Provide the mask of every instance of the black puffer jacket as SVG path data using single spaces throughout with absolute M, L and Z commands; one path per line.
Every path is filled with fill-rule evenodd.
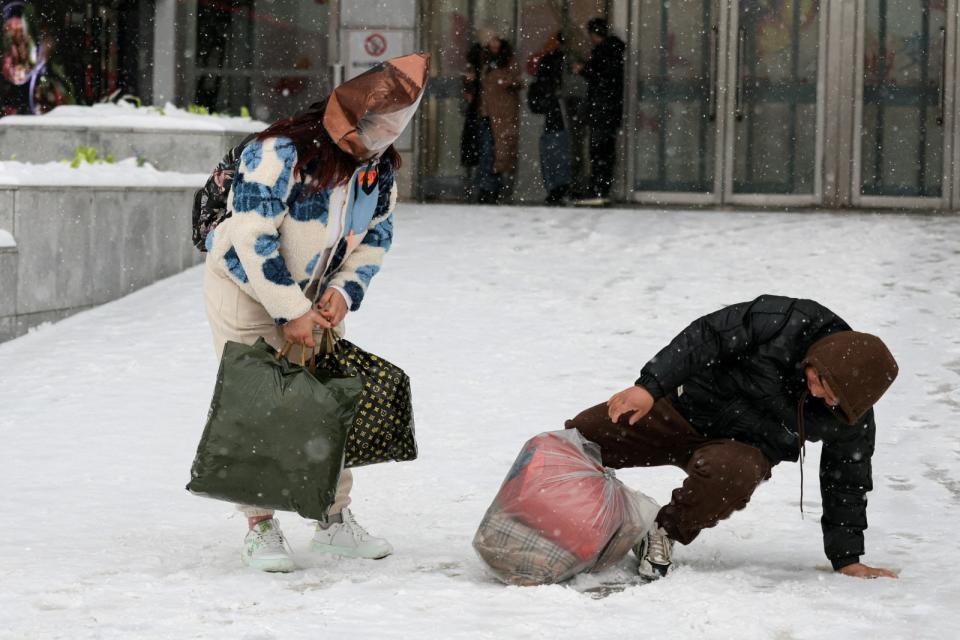
M 696 320 L 645 365 L 637 382 L 657 398 L 667 396 L 696 429 L 708 437 L 729 438 L 756 446 L 774 463 L 799 459 L 797 406 L 806 387 L 803 361 L 809 347 L 817 340 L 850 327 L 834 313 L 814 301 L 766 295 L 749 302 L 733 305 Z M 863 531 L 866 527 L 866 493 L 872 489 L 871 458 L 874 450 L 875 428 L 873 409 L 869 411 L 853 427 L 838 420 L 819 399 L 807 397 L 804 403 L 805 438 L 811 441 L 822 441 L 820 478 L 823 512 L 821 520 L 825 551 L 836 569 L 858 561 L 863 551 Z
M 536 83 L 542 83 L 545 96 L 544 102 L 546 107 L 543 133 L 555 133 L 566 129 L 560 101 L 560 93 L 562 89 L 564 68 L 564 54 L 562 50 L 558 49 L 543 56 L 538 67 L 536 77 Z
M 480 82 L 481 71 L 485 63 L 486 56 L 484 47 L 478 43 L 473 43 L 468 51 L 466 56 L 467 66 L 466 70 L 472 74 L 472 80 L 463 79 L 463 92 L 465 104 L 463 128 L 461 134 L 461 166 L 472 167 L 478 165 L 480 156 L 480 118 L 479 114 Z
M 624 99 L 625 43 L 612 34 L 593 47 L 590 57 L 583 69 L 582 73 L 588 84 L 586 121 L 596 128 L 619 129 L 623 122 Z

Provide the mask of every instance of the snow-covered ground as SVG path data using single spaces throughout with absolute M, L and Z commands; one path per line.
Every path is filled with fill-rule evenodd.
M 347 318 L 351 340 L 404 366 L 412 376 L 421 456 L 417 462 L 359 469 L 353 506 L 362 524 L 393 541 L 397 554 L 379 562 L 307 557 L 310 527 L 293 513 L 280 516 L 303 570 L 287 575 L 262 575 L 241 567 L 238 554 L 246 523 L 225 504 L 190 496 L 184 489 L 217 369 L 201 304 L 200 268 L 0 346 L 0 478 L 6 518 L 0 534 L 0 637 L 5 638 L 710 638 L 955 638 L 960 624 L 960 434 L 960 218 L 887 214 L 660 212 L 401 205 L 395 246 L 360 312 Z M 865 562 L 901 569 L 900 580 L 862 581 L 823 571 L 817 480 L 819 446 L 808 447 L 806 519 L 799 516 L 799 466 L 782 464 L 744 510 L 677 551 L 679 569 L 668 579 L 599 597 L 588 588 L 630 577 L 631 559 L 605 575 L 579 577 L 572 585 L 529 588 L 504 587 L 486 574 L 470 545 L 476 526 L 523 442 L 632 383 L 645 360 L 697 315 L 768 292 L 817 298 L 858 328 L 882 335 L 900 362 L 902 375 L 878 406 L 878 439 Z M 619 477 L 661 501 L 683 477 L 677 469 L 622 470 Z

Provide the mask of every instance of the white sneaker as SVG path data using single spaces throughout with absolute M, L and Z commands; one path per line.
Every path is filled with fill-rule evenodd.
M 634 546 L 633 551 L 639 560 L 638 573 L 641 577 L 650 580 L 655 580 L 666 576 L 672 565 L 672 553 L 674 541 L 669 538 L 664 530 L 656 525 Z
M 598 207 L 605 206 L 610 204 L 610 199 L 602 196 L 588 196 L 579 199 L 574 202 L 575 206 L 582 207 Z
M 384 558 L 393 552 L 393 548 L 387 540 L 373 536 L 357 523 L 351 511 L 345 508 L 341 513 L 342 522 L 329 524 L 324 530 L 318 523 L 311 545 L 311 551 L 359 558 L 374 559 Z
M 242 560 L 245 565 L 258 570 L 268 572 L 291 572 L 297 568 L 290 557 L 286 542 L 276 519 L 267 519 L 258 523 L 247 533 L 241 555 Z

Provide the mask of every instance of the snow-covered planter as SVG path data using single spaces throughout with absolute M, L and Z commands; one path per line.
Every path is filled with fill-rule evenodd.
M 135 159 L 114 163 L 84 164 L 75 169 L 63 162 L 33 165 L 16 162 L 0 162 L 0 227 L 10 235 L 8 243 L 0 233 L 0 246 L 0 340 L 9 339 L 42 322 L 58 320 L 80 310 L 111 300 L 198 263 L 200 256 L 191 244 L 190 221 L 193 192 L 204 183 L 207 175 L 161 172 L 148 165 L 138 167 Z
M 96 148 L 102 156 L 112 155 L 117 158 L 135 157 L 143 159 L 160 169 L 194 172 L 209 172 L 227 150 L 248 135 L 266 128 L 266 123 L 244 118 L 193 113 L 168 105 L 164 107 L 137 107 L 128 103 L 86 106 L 61 106 L 42 116 L 11 116 L 0 118 L 0 160 L 14 160 L 26 162 L 49 162 L 73 158 L 77 147 L 84 146 Z

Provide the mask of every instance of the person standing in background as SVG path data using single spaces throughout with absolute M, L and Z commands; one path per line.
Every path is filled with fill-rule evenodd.
M 542 177 L 547 194 L 545 205 L 563 205 L 570 189 L 571 177 L 571 142 L 567 126 L 566 109 L 562 99 L 563 80 L 565 57 L 562 32 L 557 32 L 548 39 L 541 51 L 531 56 L 529 67 L 535 80 L 528 90 L 528 105 L 532 113 L 544 115 L 544 126 L 539 146 Z
M 587 63 L 574 65 L 574 72 L 584 76 L 588 84 L 586 106 L 587 120 L 590 130 L 590 160 L 591 170 L 590 191 L 577 201 L 577 205 L 594 206 L 608 204 L 613 178 L 616 153 L 616 138 L 623 121 L 624 97 L 625 43 L 617 37 L 610 34 L 608 22 L 602 18 L 594 18 L 588 22 L 587 29 L 593 47 Z
M 515 60 L 512 45 L 494 32 L 486 30 L 482 41 L 485 46 L 485 58 L 480 77 L 480 102 L 479 106 L 480 124 L 480 152 L 477 181 L 479 203 L 497 204 L 509 190 L 516 170 L 519 142 L 520 114 L 519 94 L 524 85 L 519 67 Z
M 4 3 L 0 15 L 0 116 L 30 113 L 29 102 L 30 80 L 35 70 L 37 49 L 32 35 L 32 8 L 20 0 Z
M 466 55 L 466 66 L 462 77 L 463 87 L 464 120 L 460 142 L 460 163 L 466 170 L 464 182 L 464 200 L 468 203 L 476 202 L 477 195 L 477 168 L 480 158 L 480 78 L 482 69 L 485 63 L 485 47 L 479 42 L 473 42 Z

